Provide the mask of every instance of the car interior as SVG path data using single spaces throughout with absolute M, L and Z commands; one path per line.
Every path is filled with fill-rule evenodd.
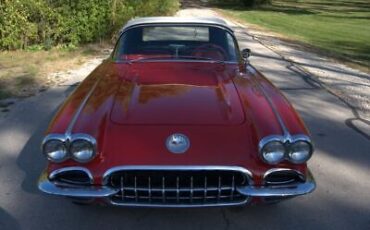
M 195 59 L 202 60 L 225 61 L 236 61 L 236 47 L 232 36 L 225 30 L 215 27 L 197 27 L 174 26 L 147 27 L 141 26 L 142 27 L 133 28 L 123 33 L 116 47 L 115 58 L 119 60 L 137 60 L 160 59 Z

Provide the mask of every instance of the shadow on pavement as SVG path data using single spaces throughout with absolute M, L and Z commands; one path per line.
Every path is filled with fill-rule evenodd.
M 61 104 L 48 114 L 43 114 L 44 119 L 40 123 L 36 128 L 20 153 L 17 159 L 17 163 L 19 167 L 25 174 L 25 178 L 22 183 L 22 189 L 30 193 L 39 193 L 37 186 L 38 178 L 46 166 L 46 159 L 42 154 L 40 148 L 42 140 L 43 140 L 44 134 L 48 127 L 49 123 L 52 119 L 59 108 Z M 69 86 L 66 90 L 62 92 L 65 96 L 68 96 L 75 88 L 78 84 L 75 84 Z M 61 92 L 57 92 L 54 94 L 60 94 Z M 29 121 L 25 120 L 26 121 L 22 121 L 26 123 Z
M 16 219 L 15 219 L 8 213 L 0 207 L 0 229 L 7 230 L 17 230 L 21 229 L 19 224 Z

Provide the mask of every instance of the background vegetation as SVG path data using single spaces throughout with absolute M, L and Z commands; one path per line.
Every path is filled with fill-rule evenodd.
M 65 44 L 72 46 L 82 43 L 91 42 L 112 37 L 127 20 L 133 17 L 140 16 L 169 15 L 176 11 L 179 5 L 178 0 L 0 0 L 0 49 L 4 50 L 23 49 L 48 49 L 54 46 Z
M 369 72 L 370 62 L 370 0 L 272 0 L 271 4 L 267 4 L 252 8 L 241 7 L 241 5 L 236 5 L 234 0 L 224 0 L 220 11 L 232 17 L 236 17 L 246 22 L 260 26 L 267 29 L 281 34 L 290 40 L 298 41 L 306 45 L 310 48 L 318 48 L 317 51 L 342 60 Z
M 0 112 L 4 110 L 2 99 L 27 97 L 63 81 L 62 77 L 52 77 L 49 73 L 64 72 L 79 66 L 95 57 L 105 57 L 112 46 L 112 42 L 120 29 L 130 18 L 138 16 L 157 16 L 170 15 L 176 12 L 180 6 L 178 0 L 0 0 Z
M 265 4 L 267 4 L 271 3 L 271 0 L 210 0 L 211 3 L 221 6 L 224 5 L 241 5 L 249 7 L 253 7 Z

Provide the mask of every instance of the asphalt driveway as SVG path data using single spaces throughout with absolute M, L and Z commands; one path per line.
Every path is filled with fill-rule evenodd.
M 48 123 L 59 106 L 75 86 L 80 79 L 75 79 L 38 95 L 18 102 L 10 110 L 6 115 L 0 118 L 0 230 L 29 229 L 180 229 L 370 229 L 370 140 L 367 134 L 368 127 L 365 125 L 361 133 L 349 125 L 348 121 L 354 118 L 354 112 L 348 105 L 305 74 L 300 69 L 248 35 L 243 28 L 236 26 L 235 28 L 241 47 L 250 47 L 255 55 L 250 59 L 252 64 L 262 71 L 271 81 L 281 89 L 301 115 L 311 132 L 315 144 L 316 152 L 309 164 L 318 184 L 317 190 L 310 195 L 286 201 L 276 205 L 266 205 L 242 208 L 172 209 L 149 209 L 90 206 L 77 206 L 64 199 L 46 196 L 39 192 L 36 185 L 39 174 L 46 165 L 46 161 L 40 152 L 40 143 Z

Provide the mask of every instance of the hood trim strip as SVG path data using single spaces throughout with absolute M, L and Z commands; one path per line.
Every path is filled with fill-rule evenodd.
M 288 129 L 285 124 L 280 114 L 277 109 L 272 100 L 266 92 L 264 88 L 257 79 L 254 80 L 260 89 L 266 99 L 272 110 L 283 132 L 283 135 L 285 138 L 290 140 L 292 138 L 290 138 L 291 136 Z M 247 67 L 249 70 L 250 72 L 251 70 L 249 66 Z M 253 74 L 254 78 L 256 78 L 256 77 L 255 74 Z M 252 71 L 253 72 L 254 72 L 254 70 Z
M 65 135 L 68 137 L 70 137 L 72 133 L 72 131 L 79 117 L 87 102 L 91 96 L 92 94 L 95 90 L 97 86 L 100 81 L 100 79 L 96 82 L 95 82 L 93 86 L 83 100 L 77 110 L 73 116 L 73 117 L 68 126 L 65 132 Z

